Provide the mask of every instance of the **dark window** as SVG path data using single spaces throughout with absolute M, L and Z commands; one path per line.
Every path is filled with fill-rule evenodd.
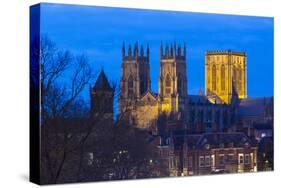
M 131 75 L 128 79 L 128 97 L 131 98 L 133 97 L 134 93 L 134 88 L 133 90 L 134 86 L 134 82 L 132 77 Z
M 182 92 L 181 93 L 182 89 L 182 79 L 180 75 L 178 75 L 177 84 L 177 90 L 178 94 L 181 94 Z

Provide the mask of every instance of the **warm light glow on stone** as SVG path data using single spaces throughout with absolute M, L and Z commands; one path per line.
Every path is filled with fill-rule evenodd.
M 205 92 L 207 96 L 217 96 L 223 103 L 230 104 L 233 92 L 233 88 L 235 88 L 237 92 L 239 98 L 242 99 L 247 97 L 247 68 L 246 57 L 245 53 L 229 51 L 207 51 L 205 58 Z M 234 87 L 231 85 L 234 84 Z

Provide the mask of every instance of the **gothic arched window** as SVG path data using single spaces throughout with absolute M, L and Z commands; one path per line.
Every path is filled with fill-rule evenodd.
M 181 75 L 178 75 L 177 84 L 177 90 L 178 94 L 181 94 L 182 92 L 182 79 Z
M 239 88 L 238 86 L 240 92 L 242 89 L 242 79 L 243 73 L 241 67 L 239 70 Z
M 216 89 L 216 67 L 217 66 L 213 65 L 212 70 L 212 90 L 215 91 Z
M 233 68 L 233 78 L 234 82 L 236 82 L 237 74 L 236 68 Z
M 133 77 L 131 76 L 129 76 L 128 81 L 128 97 L 131 98 L 132 98 L 134 94 L 133 90 L 134 91 L 133 87 L 134 89 L 134 84 Z
M 207 66 L 207 74 L 208 72 L 207 79 L 207 84 L 210 85 L 210 68 L 211 67 Z
M 166 95 L 172 94 L 171 93 L 171 79 L 169 75 L 168 75 L 165 80 L 165 91 Z
M 146 91 L 146 80 L 144 75 L 142 74 L 140 77 L 140 91 L 141 95 L 145 93 L 144 92 Z
M 226 66 L 222 65 L 221 70 L 221 90 L 224 91 L 225 89 L 225 67 Z

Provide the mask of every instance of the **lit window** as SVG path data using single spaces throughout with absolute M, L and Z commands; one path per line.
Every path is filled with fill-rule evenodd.
M 240 153 L 238 154 L 239 164 L 244 164 L 244 154 Z
M 89 152 L 88 154 L 88 158 L 87 163 L 88 165 L 92 165 L 93 163 L 93 161 L 94 157 L 92 152 Z
M 215 155 L 212 155 L 211 157 L 212 163 L 212 167 L 216 166 L 215 165 Z
M 168 75 L 165 81 L 165 91 L 166 95 L 172 94 L 171 93 L 171 80 L 169 76 Z

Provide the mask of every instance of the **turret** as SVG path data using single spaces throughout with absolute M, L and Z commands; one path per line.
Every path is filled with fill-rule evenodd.
M 161 59 L 171 59 L 186 60 L 186 47 L 185 42 L 183 48 L 184 48 L 182 51 L 182 45 L 179 44 L 178 47 L 175 41 L 173 45 L 169 45 L 167 42 L 165 49 L 165 53 L 163 55 L 163 47 L 162 42 L 161 40 L 160 49 L 160 55 Z
M 128 56 L 131 57 L 132 56 L 132 52 L 131 45 L 129 43 L 128 52 Z
M 149 52 L 150 54 L 149 46 L 147 43 L 147 58 L 149 58 Z
M 133 50 L 130 43 L 128 46 L 128 52 L 126 55 L 126 49 L 125 44 L 123 41 L 122 52 L 122 60 L 125 61 L 131 61 L 129 62 L 135 61 L 136 63 L 136 59 L 138 61 L 145 62 L 149 61 L 149 47 L 147 44 L 146 55 L 145 54 L 144 50 L 145 50 L 143 45 L 140 46 L 140 51 L 139 49 L 137 41 L 134 45 Z
M 168 57 L 169 57 L 169 47 L 167 43 L 166 45 L 165 52 L 165 56 Z
M 160 57 L 164 56 L 163 55 L 163 45 L 161 40 L 160 49 Z
M 137 57 L 138 55 L 138 43 L 136 42 L 134 46 L 134 57 Z
M 123 41 L 122 50 L 122 58 L 124 58 L 125 54 L 125 43 Z
M 140 54 L 143 58 L 144 55 L 144 52 L 143 45 L 141 45 Z

